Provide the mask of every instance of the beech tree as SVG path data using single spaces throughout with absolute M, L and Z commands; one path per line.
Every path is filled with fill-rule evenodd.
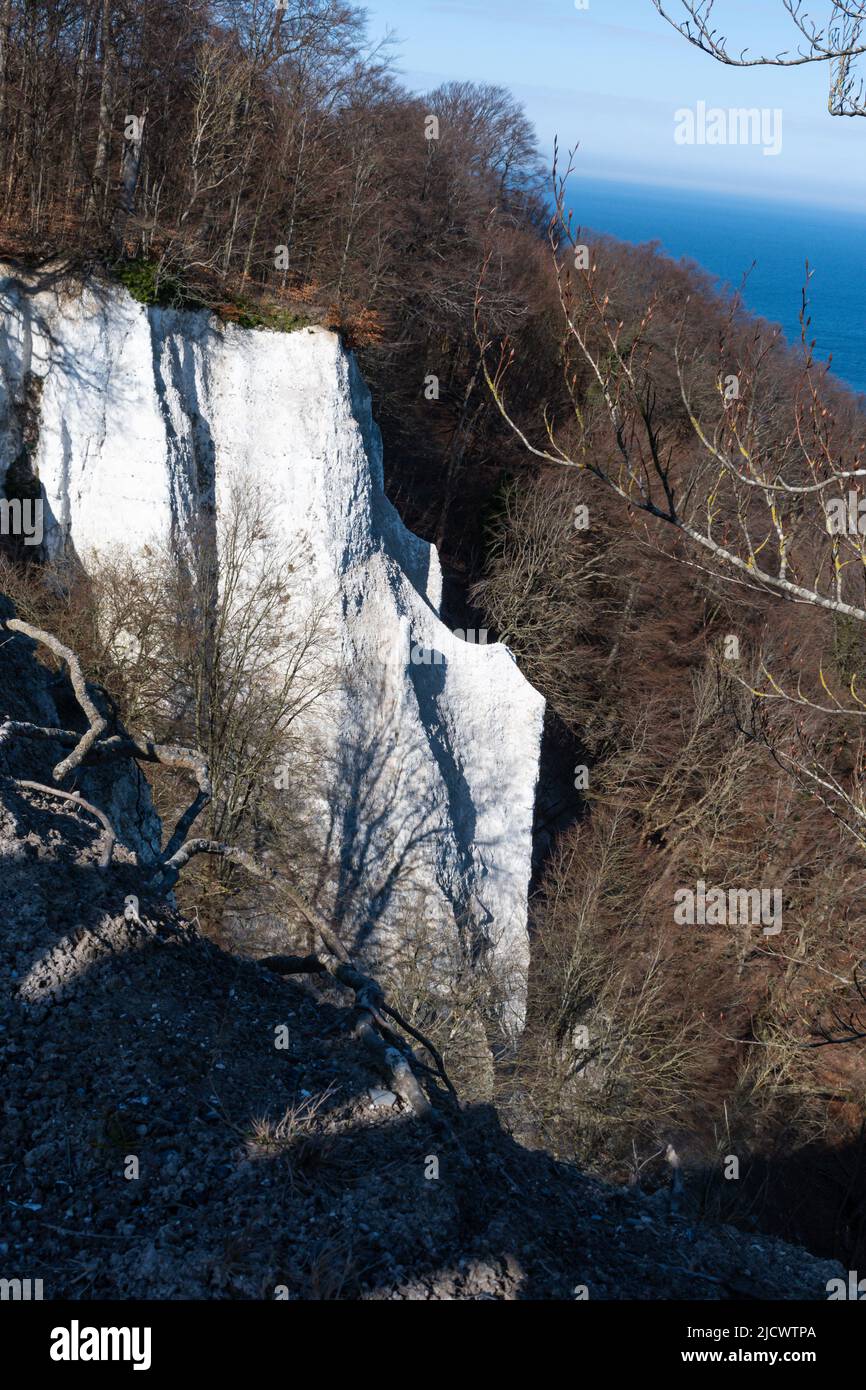
M 545 408 L 539 420 L 518 419 L 508 402 L 507 384 L 519 349 L 508 334 L 493 334 L 486 323 L 483 276 L 478 288 L 476 326 L 485 380 L 501 415 L 531 458 L 545 465 L 585 473 L 618 499 L 629 515 L 670 530 L 687 547 L 686 562 L 743 589 L 816 610 L 834 623 L 866 625 L 866 527 L 860 502 L 866 495 L 866 431 L 863 420 L 827 379 L 828 367 L 814 358 L 805 291 L 801 316 L 802 362 L 789 386 L 769 366 L 779 333 L 741 320 L 734 300 L 714 347 L 696 336 L 687 299 L 676 319 L 657 332 L 657 316 L 665 311 L 658 291 L 628 325 L 602 247 L 588 252 L 564 205 L 571 162 L 561 176 L 554 169 L 555 209 L 548 232 L 560 306 L 562 410 Z M 811 713 L 851 721 L 866 730 L 860 663 L 842 686 L 827 675 L 820 661 L 791 688 L 758 653 L 752 672 L 733 675 L 754 703 L 737 717 L 797 779 L 836 813 L 862 846 L 866 846 L 866 783 L 860 773 L 846 785 L 822 759 L 813 733 Z M 777 702 L 801 711 L 805 717 L 785 739 L 775 737 L 770 709 Z M 680 409 L 672 408 L 664 360 L 676 384 Z

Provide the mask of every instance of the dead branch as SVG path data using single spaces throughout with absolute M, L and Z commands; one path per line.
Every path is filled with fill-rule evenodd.
M 351 1035 L 365 1046 L 389 1080 L 392 1089 L 416 1114 L 425 1115 L 431 1111 L 430 1103 L 398 1048 L 382 1038 L 376 1028 L 381 1027 L 380 1012 L 392 1013 L 383 1005 L 381 988 L 371 980 L 349 967 L 339 966 L 332 970 L 319 956 L 312 954 L 303 957 L 282 955 L 265 958 L 258 963 L 279 976 L 299 974 L 329 974 L 353 991 L 358 1013 Z M 410 1029 L 414 1036 L 425 1041 L 414 1029 Z
M 327 922 L 284 875 L 268 868 L 239 847 L 204 838 L 183 838 L 213 794 L 207 761 L 197 751 L 174 745 L 161 745 L 146 737 L 125 734 L 98 741 L 107 726 L 89 696 L 77 656 L 50 634 L 12 618 L 5 624 L 47 647 L 67 662 L 76 696 L 90 726 L 82 738 L 70 730 L 53 729 L 18 721 L 6 721 L 0 728 L 0 747 L 12 735 L 70 743 L 74 751 L 52 770 L 58 780 L 87 759 L 99 760 L 123 756 L 191 770 L 198 784 L 198 795 L 179 819 L 155 873 L 152 886 L 159 892 L 169 892 L 190 860 L 201 853 L 218 856 L 241 867 L 252 876 L 274 884 L 312 926 L 337 965 L 329 968 L 316 957 L 273 957 L 267 967 L 281 974 L 326 971 L 354 993 L 358 1015 L 354 1033 L 390 1077 L 393 1089 L 416 1114 L 426 1114 L 432 1108 L 398 1046 L 400 1041 L 387 1021 L 388 1016 L 427 1049 L 435 1064 L 435 1073 L 456 1101 L 456 1094 L 435 1046 L 385 1002 L 381 986 L 353 966 L 348 950 Z M 87 809 L 99 819 L 110 838 L 99 865 L 107 868 L 116 838 L 107 816 L 76 794 L 26 781 L 17 784 L 63 798 Z
M 92 814 L 102 825 L 104 832 L 104 847 L 99 863 L 99 868 L 105 871 L 110 865 L 114 846 L 116 842 L 116 833 L 108 817 L 98 808 L 83 798 L 79 792 L 66 791 L 30 780 L 13 779 L 13 783 L 17 787 L 34 791 L 69 802 Z
M 281 894 L 291 902 L 318 934 L 328 952 L 340 962 L 329 973 L 355 993 L 359 1007 L 390 1041 L 392 1052 L 397 1039 L 384 1016 L 389 1016 L 407 1033 L 422 1044 L 434 1060 L 436 1073 L 456 1101 L 456 1093 L 445 1069 L 443 1059 L 433 1043 L 411 1025 L 395 1010 L 385 1004 L 382 989 L 376 982 L 356 969 L 344 944 L 320 914 L 285 876 L 263 865 L 242 849 L 216 841 L 198 838 L 186 842 L 159 866 L 154 885 L 161 891 L 169 891 L 178 880 L 182 869 L 198 854 L 214 854 L 239 866 L 255 877 L 278 886 Z M 378 1044 L 374 1050 L 368 1031 L 362 1027 L 359 1037 L 371 1051 L 375 1050 L 380 1061 L 388 1061 Z M 398 1094 L 412 1090 L 403 1076 Z M 418 1096 L 407 1102 L 420 1114 Z M 393 1071 L 393 1058 L 388 1063 L 389 1072 Z
M 179 818 L 164 851 L 164 857 L 172 855 L 182 844 L 186 835 L 212 796 L 211 782 L 206 762 L 200 754 L 193 750 L 174 745 L 158 744 L 146 738 L 118 735 L 92 745 L 87 751 L 83 760 L 85 766 L 100 762 L 126 757 L 139 762 L 157 763 L 166 766 L 189 770 L 195 775 L 199 790 L 194 800 Z M 57 742 L 62 745 L 76 747 L 79 743 L 79 735 L 72 731 L 8 720 L 0 725 L 0 749 L 13 736 Z
M 68 666 L 71 681 L 79 704 L 88 720 L 89 726 L 87 732 L 81 737 L 68 757 L 57 764 L 52 773 L 56 781 L 61 781 L 71 771 L 78 767 L 87 753 L 107 727 L 105 720 L 98 710 L 90 697 L 78 658 L 73 652 L 52 635 L 19 619 L 6 619 L 6 625 L 9 630 L 21 633 L 46 646 Z
M 194 857 L 200 854 L 213 854 L 225 858 L 255 876 L 273 884 L 292 902 L 318 934 L 329 953 L 337 958 L 338 964 L 328 970 L 336 979 L 354 993 L 361 1016 L 356 1030 L 359 1040 L 385 1064 L 394 1084 L 394 1088 L 417 1113 L 425 1113 L 430 1107 L 413 1076 L 411 1085 L 400 1068 L 395 1073 L 395 1055 L 408 1067 L 395 1045 L 397 1040 L 386 1020 L 385 1014 L 422 1044 L 434 1059 L 437 1073 L 451 1095 L 456 1099 L 456 1094 L 445 1070 L 441 1055 L 432 1043 L 385 1003 L 381 986 L 354 966 L 344 945 L 320 914 L 285 876 L 264 866 L 238 847 L 204 839 L 194 839 L 187 842 L 159 867 L 155 886 L 166 892 L 178 879 L 183 868 Z M 271 957 L 268 968 L 283 973 L 277 963 L 283 958 Z M 298 957 L 290 957 L 296 968 L 288 973 L 297 973 Z M 373 1027 L 389 1041 L 383 1043 Z
M 297 908 L 318 933 L 329 952 L 345 965 L 351 966 L 351 959 L 345 946 L 324 920 L 284 876 L 260 863 L 242 849 L 214 840 L 195 838 L 187 841 L 161 864 L 155 885 L 162 891 L 169 891 L 179 879 L 182 870 L 192 857 L 205 853 L 222 857 L 244 869 L 254 877 L 273 883 L 279 883 L 282 892 Z
M 796 49 L 785 49 L 776 53 L 750 54 L 747 47 L 737 51 L 730 46 L 728 38 L 713 22 L 714 0 L 679 0 L 684 17 L 677 18 L 663 0 L 651 0 L 659 14 L 692 45 L 724 65 L 745 68 L 759 66 L 793 67 L 826 62 L 830 67 L 828 109 L 831 115 L 858 116 L 866 115 L 863 82 L 855 75 L 854 62 L 866 52 L 866 45 L 862 41 L 863 26 L 866 22 L 866 3 L 862 0 L 831 0 L 827 23 L 822 27 L 813 21 L 802 0 L 782 0 L 782 6 L 793 23 L 798 36 Z

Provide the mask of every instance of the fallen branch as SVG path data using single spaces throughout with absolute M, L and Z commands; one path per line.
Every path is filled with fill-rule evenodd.
M 379 1036 L 374 1025 L 374 1016 L 363 1009 L 359 1015 L 353 1034 L 371 1054 L 389 1080 L 393 1091 L 419 1116 L 426 1116 L 431 1112 L 432 1106 L 411 1070 L 405 1057 L 395 1046 L 389 1045 Z
M 300 974 L 328 974 L 353 991 L 358 1014 L 352 1029 L 352 1036 L 366 1048 L 389 1081 L 392 1090 L 418 1115 L 427 1115 L 432 1108 L 406 1060 L 394 1042 L 383 1038 L 377 1030 L 381 1025 L 381 989 L 376 983 L 352 968 L 341 965 L 332 970 L 315 953 L 304 957 L 279 955 L 263 959 L 258 964 L 281 976 Z
M 98 761 L 121 756 L 192 770 L 199 788 L 196 798 L 178 820 L 153 877 L 152 886 L 158 892 L 170 891 L 191 859 L 200 854 L 217 855 L 242 868 L 252 876 L 276 885 L 316 932 L 337 965 L 329 967 L 315 957 L 272 957 L 267 967 L 282 974 L 325 971 L 354 993 L 358 1015 L 353 1032 L 389 1076 L 393 1090 L 418 1114 L 427 1114 L 432 1108 L 400 1048 L 401 1041 L 387 1021 L 388 1017 L 424 1047 L 435 1062 L 435 1072 L 456 1102 L 457 1096 L 436 1046 L 385 1002 L 382 987 L 354 967 L 347 948 L 321 915 L 285 876 L 264 866 L 241 848 L 206 838 L 183 838 L 213 794 L 207 761 L 196 751 L 174 745 L 161 745 L 146 737 L 116 735 L 98 742 L 108 725 L 89 696 L 78 657 L 50 634 L 17 619 L 8 619 L 5 626 L 45 645 L 67 664 L 76 697 L 88 721 L 88 730 L 82 737 L 70 730 L 55 729 L 17 721 L 6 721 L 0 728 L 0 747 L 12 734 L 69 744 L 73 751 L 52 770 L 58 781 L 88 758 Z M 99 867 L 108 867 L 116 837 L 107 816 L 76 794 L 26 781 L 17 784 L 71 801 L 97 816 L 110 838 Z M 420 1069 L 432 1071 L 413 1056 Z
M 179 745 L 159 744 L 146 737 L 128 735 L 115 735 L 91 746 L 86 752 L 83 760 L 85 765 L 126 757 L 139 762 L 146 762 L 191 771 L 195 777 L 199 788 L 197 796 L 184 813 L 180 816 L 164 852 L 164 857 L 173 854 L 180 846 L 189 830 L 212 796 L 212 787 L 206 760 L 197 751 Z M 54 742 L 77 749 L 81 736 L 74 731 L 8 720 L 0 725 L 0 750 L 12 736 Z M 54 769 L 54 776 L 63 764 Z
M 108 726 L 89 695 L 79 660 L 73 652 L 52 635 L 19 619 L 6 619 L 6 627 L 11 631 L 18 632 L 46 646 L 57 656 L 67 664 L 74 691 L 79 704 L 88 720 L 88 730 L 79 740 L 70 755 L 55 767 L 52 774 L 57 781 L 61 781 L 71 771 L 78 767 L 89 750 Z
M 155 880 L 155 886 L 162 891 L 169 891 L 178 880 L 181 872 L 191 858 L 204 853 L 219 856 L 243 868 L 253 876 L 279 885 L 281 891 L 298 909 L 308 922 L 317 931 L 328 951 L 344 965 L 351 967 L 351 958 L 344 944 L 320 915 L 286 877 L 260 863 L 240 848 L 215 840 L 196 838 L 187 841 L 168 858 L 163 860 Z
M 33 781 L 21 779 L 11 779 L 16 787 L 34 791 L 72 803 L 91 814 L 98 819 L 104 830 L 104 847 L 99 863 L 99 868 L 105 870 L 110 866 L 113 850 L 117 837 L 113 827 L 105 813 L 82 797 L 80 793 L 63 790 Z
M 386 1020 L 386 1014 L 425 1047 L 435 1061 L 437 1074 L 456 1101 L 457 1095 L 445 1069 L 441 1056 L 435 1046 L 385 1002 L 381 986 L 354 966 L 344 945 L 318 912 L 285 876 L 262 865 L 243 850 L 218 841 L 195 839 L 186 842 L 157 872 L 155 885 L 164 892 L 176 883 L 182 869 L 194 857 L 200 854 L 216 855 L 238 865 L 257 877 L 274 884 L 297 908 L 318 934 L 326 949 L 340 962 L 328 972 L 353 992 L 362 1015 L 358 1036 L 393 1073 L 394 1060 L 386 1056 L 383 1048 L 402 1057 L 395 1045 L 398 1040 Z M 419 1114 L 431 1108 L 425 1096 L 423 1105 L 419 1110 L 421 1091 L 413 1077 L 418 1096 L 400 1072 L 401 1091 L 396 1089 Z M 387 1040 L 384 1044 L 377 1038 L 375 1048 L 363 1021 L 364 1014 Z M 269 968 L 279 973 L 278 957 L 271 957 Z M 293 957 L 295 963 L 301 958 Z

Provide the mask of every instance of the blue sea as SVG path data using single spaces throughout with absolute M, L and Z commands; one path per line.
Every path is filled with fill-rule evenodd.
M 575 177 L 569 181 L 568 204 L 582 229 L 605 232 L 632 243 L 659 241 L 666 254 L 695 261 L 733 290 L 754 262 L 742 296 L 748 309 L 780 326 L 790 343 L 800 342 L 799 313 L 807 259 L 814 273 L 809 286 L 810 337 L 816 338 L 816 354 L 825 360 L 832 354 L 832 372 L 855 390 L 866 392 L 866 212 L 853 212 L 648 186 L 624 185 Z

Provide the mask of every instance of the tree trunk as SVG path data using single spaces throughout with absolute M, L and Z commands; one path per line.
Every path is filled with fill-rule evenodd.
M 5 117 L 8 53 L 9 55 L 12 11 L 12 0 L 3 0 L 0 4 L 0 135 L 3 132 Z
M 135 119 L 131 129 L 125 131 L 120 180 L 120 187 L 114 222 L 114 237 L 117 249 L 122 253 L 124 244 L 124 237 L 127 221 L 134 211 L 136 191 L 138 183 L 141 161 L 143 132 L 147 111 Z
M 111 36 L 111 9 L 110 0 L 102 0 L 101 27 L 102 77 L 100 93 L 97 142 L 92 175 L 92 188 L 88 206 L 88 213 L 100 219 L 104 216 L 107 199 L 108 171 L 110 152 L 111 123 L 114 94 L 114 54 Z

